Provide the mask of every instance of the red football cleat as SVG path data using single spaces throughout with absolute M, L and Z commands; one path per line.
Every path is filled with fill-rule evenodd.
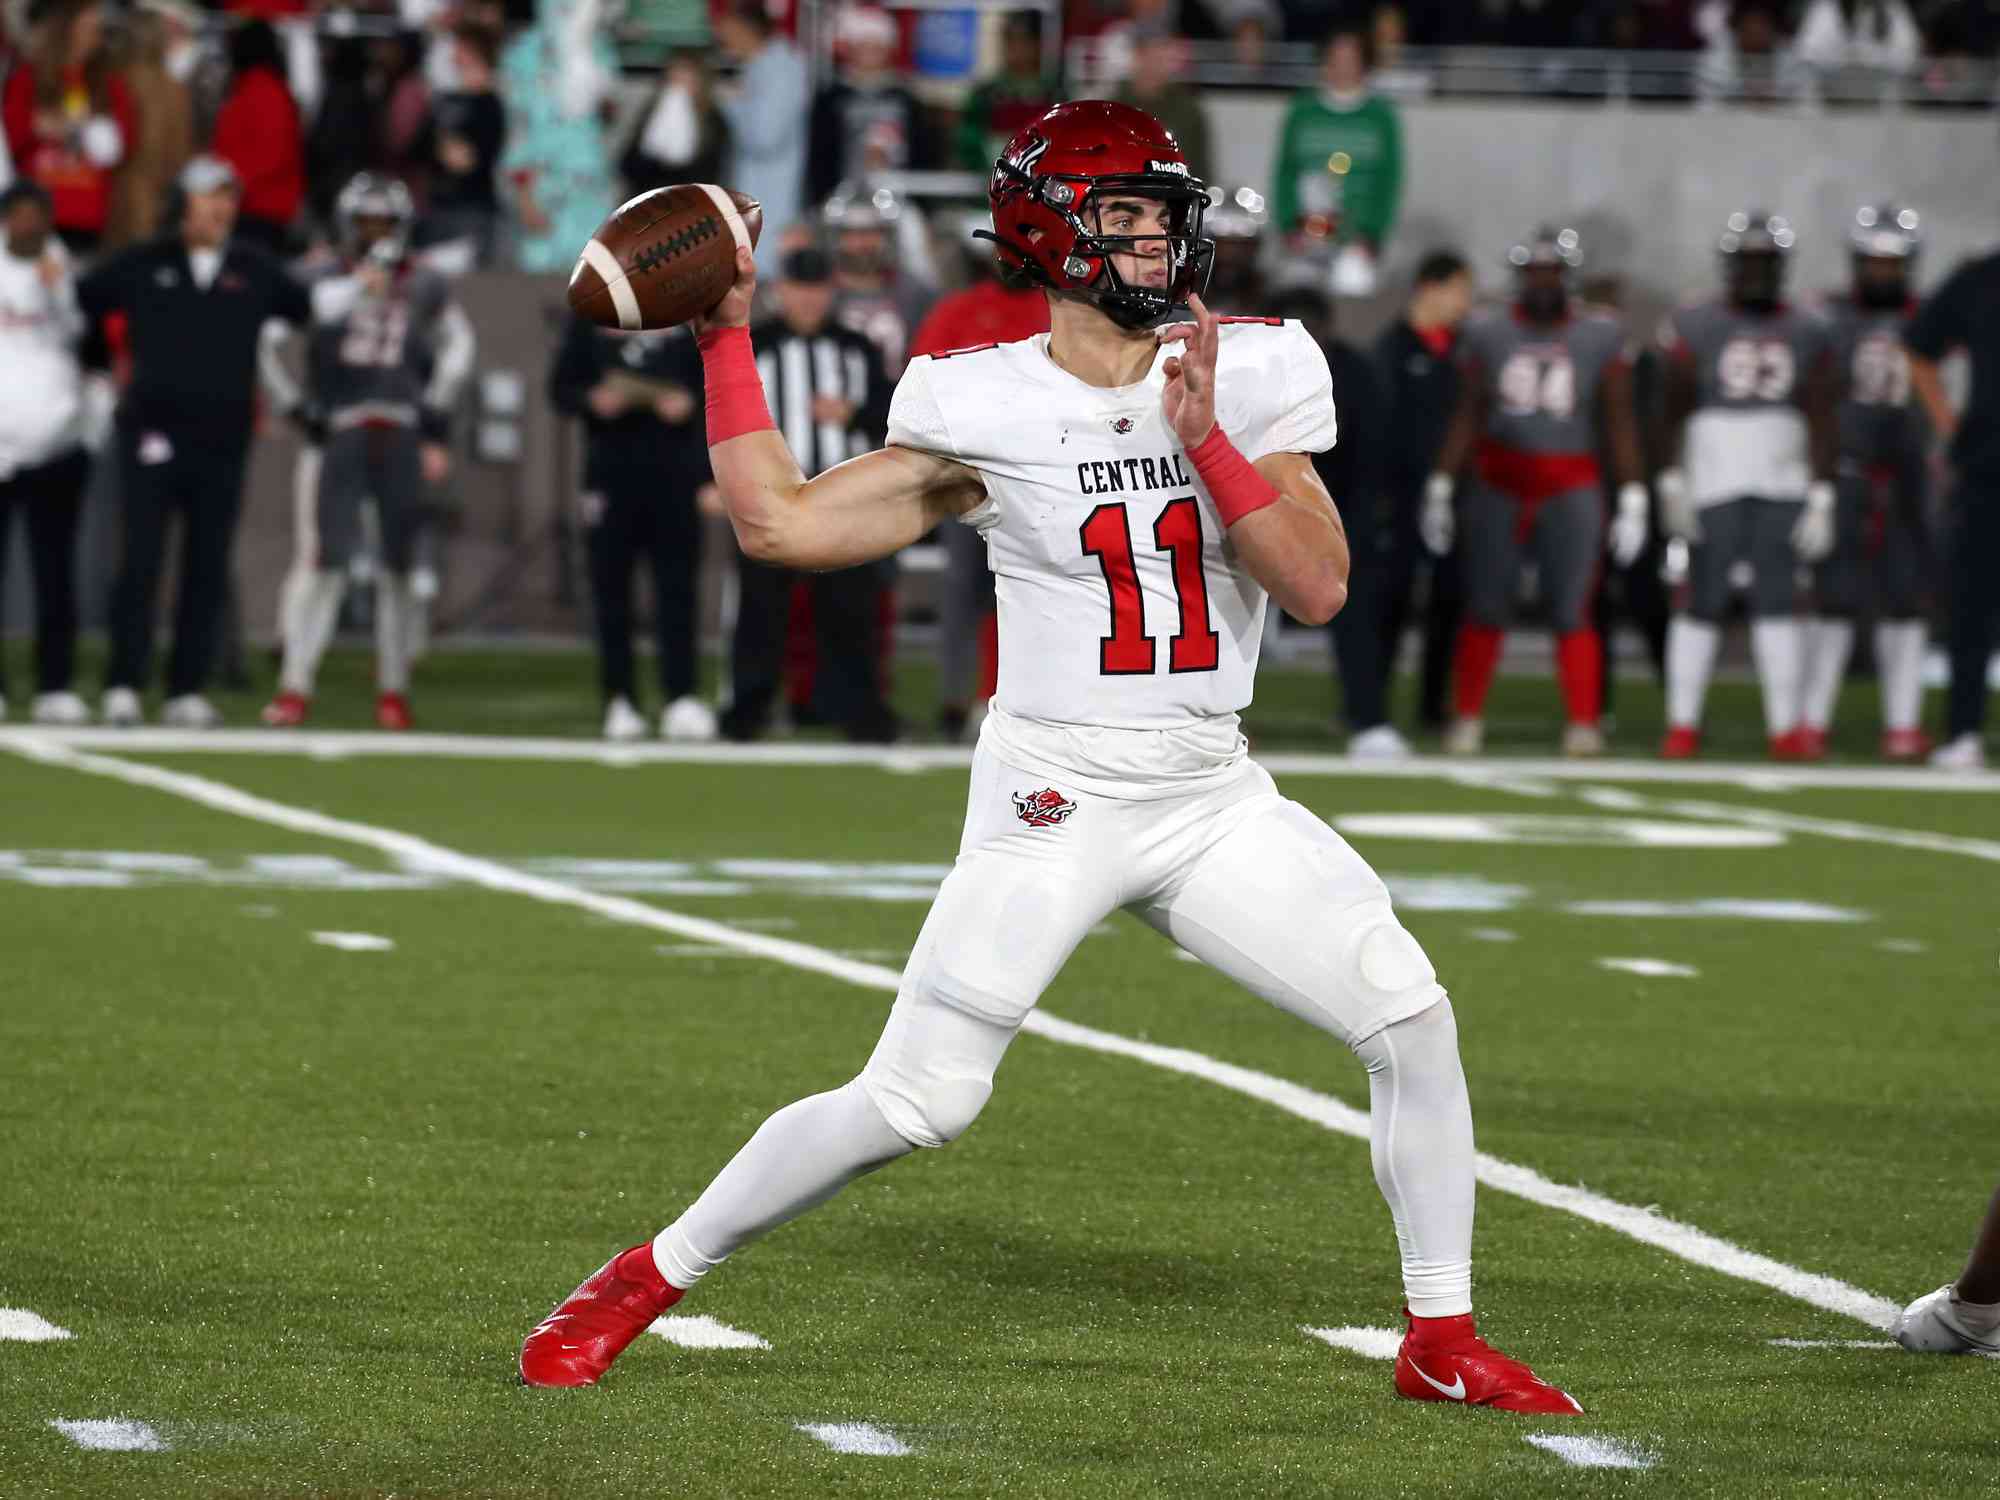
M 1931 737 L 1919 729 L 1885 731 L 1881 740 L 1880 753 L 1884 759 L 1892 761 L 1920 761 L 1926 759 L 1934 747 Z
M 619 1253 L 587 1279 L 530 1332 L 522 1347 L 519 1364 L 523 1383 L 537 1387 L 576 1387 L 597 1383 L 618 1356 L 646 1328 L 684 1295 L 660 1276 L 648 1242 Z
M 310 699 L 303 695 L 292 691 L 280 691 L 261 712 L 262 722 L 273 727 L 297 727 L 305 722 L 309 713 Z
M 1770 758 L 1780 761 L 1804 761 L 1818 758 L 1813 751 L 1812 731 L 1802 726 L 1769 738 L 1768 746 Z
M 1661 745 L 1660 754 L 1663 759 L 1692 759 L 1698 752 L 1700 744 L 1700 730 L 1689 726 L 1671 726 Z
M 378 697 L 376 709 L 376 722 L 381 729 L 392 731 L 408 731 L 412 726 L 412 716 L 407 697 L 401 693 L 383 692 Z
M 1420 1320 L 1405 1311 L 1407 1330 L 1396 1360 L 1394 1378 L 1398 1394 L 1409 1399 L 1454 1402 L 1515 1412 L 1548 1415 L 1582 1415 L 1584 1409 L 1567 1393 L 1538 1378 L 1528 1366 L 1497 1351 L 1478 1336 L 1472 1315 Z

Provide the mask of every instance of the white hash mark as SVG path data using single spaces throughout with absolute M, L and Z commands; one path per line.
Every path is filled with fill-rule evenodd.
M 771 1346 L 768 1341 L 753 1333 L 735 1328 L 707 1315 L 672 1315 L 659 1318 L 650 1325 L 647 1331 L 683 1348 L 694 1349 L 745 1349 L 768 1350 Z
M 391 939 L 374 934 L 336 931 L 321 931 L 312 933 L 312 941 L 346 952 L 375 952 L 392 950 L 395 945 Z
M 45 1342 L 71 1339 L 75 1336 L 71 1331 L 47 1320 L 27 1309 L 0 1307 L 0 1340 L 31 1342 Z
M 166 1441 L 147 1423 L 130 1419 L 113 1418 L 109 1419 L 49 1419 L 49 1425 L 65 1435 L 83 1449 L 101 1451 L 163 1452 L 169 1447 Z
M 907 1456 L 915 1451 L 890 1432 L 867 1423 L 846 1422 L 842 1423 L 796 1423 L 798 1430 L 814 1438 L 838 1453 L 872 1456 Z
M 1402 1342 L 1402 1334 L 1394 1329 L 1362 1326 L 1316 1327 L 1301 1325 L 1301 1332 L 1330 1345 L 1371 1359 L 1394 1360 Z
M 1643 977 L 1698 977 L 1699 971 L 1693 967 L 1661 959 L 1645 957 L 1604 957 L 1596 960 L 1597 966 L 1609 970 L 1628 972 Z
M 1892 1340 L 1772 1338 L 1766 1341 L 1770 1347 L 1800 1349 L 1892 1349 L 1898 1347 Z
M 1545 1433 L 1525 1434 L 1525 1441 L 1574 1466 L 1591 1468 L 1636 1469 L 1651 1468 L 1656 1461 L 1654 1455 L 1632 1445 L 1608 1438 Z

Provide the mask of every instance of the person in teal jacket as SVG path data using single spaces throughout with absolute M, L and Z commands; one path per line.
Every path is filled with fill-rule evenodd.
M 1327 38 L 1322 57 L 1320 87 L 1299 92 L 1291 102 L 1279 139 L 1271 198 L 1273 222 L 1284 234 L 1365 246 L 1371 254 L 1378 253 L 1394 224 L 1402 191 L 1403 162 L 1401 124 L 1394 104 L 1368 90 L 1369 48 L 1363 31 L 1340 26 Z

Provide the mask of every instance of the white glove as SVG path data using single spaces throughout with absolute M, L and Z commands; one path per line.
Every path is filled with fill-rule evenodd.
M 1798 556 L 1807 563 L 1818 563 L 1830 554 L 1835 543 L 1834 488 L 1829 481 L 1819 480 L 1811 483 L 1808 488 L 1804 509 L 1791 534 L 1791 542 Z
M 107 169 L 117 165 L 124 154 L 125 145 L 122 133 L 115 119 L 104 114 L 91 117 L 83 123 L 78 138 L 81 153 L 92 165 Z
M 1624 484 L 1619 490 L 1616 513 L 1609 530 L 1609 549 L 1614 562 L 1620 569 L 1630 567 L 1644 549 L 1648 534 L 1648 499 L 1645 486 L 1637 481 Z
M 1434 473 L 1427 479 L 1419 524 L 1420 536 L 1427 549 L 1440 557 L 1451 550 L 1455 534 L 1455 519 L 1452 502 L 1455 481 L 1445 473 Z
M 1676 466 L 1660 471 L 1654 484 L 1659 498 L 1663 530 L 1669 536 L 1692 542 L 1700 540 L 1700 527 L 1683 471 Z

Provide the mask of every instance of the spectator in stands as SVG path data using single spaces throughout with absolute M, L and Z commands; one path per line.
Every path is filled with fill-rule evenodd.
M 1044 67 L 1041 13 L 1032 11 L 1010 12 L 1002 26 L 1002 71 L 974 88 L 961 111 L 957 140 L 959 166 L 983 175 L 990 172 L 1002 149 L 1015 132 L 1054 106 L 1063 97 L 1059 78 Z
M 835 28 L 835 44 L 840 63 L 838 76 L 819 91 L 812 106 L 807 186 L 809 200 L 821 204 L 844 182 L 865 180 L 883 172 L 932 166 L 929 144 L 932 134 L 924 128 L 920 107 L 914 95 L 902 84 L 894 67 L 899 34 L 887 11 L 869 5 L 843 10 Z
M 78 286 L 78 304 L 91 326 L 122 314 L 131 370 L 120 406 L 117 437 L 123 549 L 112 605 L 112 650 L 102 708 L 107 725 L 140 723 L 140 695 L 151 678 L 153 629 L 169 519 L 177 511 L 182 518 L 178 608 L 164 719 L 175 728 L 207 728 L 219 722 L 219 714 L 202 694 L 213 664 L 255 408 L 257 352 L 263 325 L 274 318 L 302 326 L 311 315 L 307 292 L 279 263 L 249 244 L 230 239 L 239 195 L 232 168 L 216 156 L 194 157 L 177 180 L 178 207 L 169 237 L 129 248 L 96 267 Z
M 194 106 L 188 81 L 196 55 L 188 20 L 170 0 L 136 9 L 130 24 L 130 54 L 123 75 L 134 106 L 137 134 L 114 182 L 103 242 L 107 248 L 117 248 L 154 235 L 169 185 L 194 151 Z
M 830 259 L 810 246 L 787 255 L 774 295 L 779 315 L 752 327 L 752 340 L 778 430 L 792 434 L 796 459 L 807 477 L 878 446 L 884 441 L 890 388 L 872 344 L 832 321 L 834 290 Z M 896 739 L 900 728 L 882 696 L 874 646 L 884 564 L 811 575 L 811 606 L 819 644 L 819 672 L 824 716 L 857 742 L 880 743 Z M 732 654 L 732 697 L 721 723 L 724 736 L 742 742 L 764 734 L 780 683 L 786 627 L 795 573 L 740 557 L 738 565 L 739 599 Z
M 1274 0 L 1217 0 L 1217 21 L 1229 39 L 1231 59 L 1235 65 L 1252 73 L 1265 65 L 1269 44 L 1282 35 L 1281 14 Z
M 1212 177 L 1220 171 L 1220 164 L 1212 154 L 1207 114 L 1198 91 L 1180 78 L 1187 58 L 1187 43 L 1159 19 L 1136 23 L 1131 29 L 1131 71 L 1112 98 L 1146 111 L 1172 131 L 1197 175 Z
M 1434 468 L 1458 394 L 1457 334 L 1474 301 L 1475 286 L 1467 263 L 1453 251 L 1436 250 L 1422 257 L 1402 316 L 1379 336 L 1373 352 L 1383 400 L 1383 489 L 1389 546 L 1378 551 L 1372 576 L 1353 575 L 1349 603 L 1336 620 L 1336 643 L 1343 628 L 1349 637 L 1341 662 L 1352 753 L 1398 755 L 1409 748 L 1389 725 L 1387 687 L 1421 568 L 1428 570 L 1417 721 L 1428 730 L 1444 727 L 1452 656 L 1462 613 L 1461 563 L 1455 550 L 1434 558 L 1420 541 L 1418 523 L 1427 477 Z
M 634 573 L 643 561 L 650 569 L 662 702 L 659 731 L 668 740 L 710 740 L 716 735 L 716 716 L 698 694 L 696 607 L 702 524 L 697 495 L 711 479 L 698 402 L 703 377 L 694 339 L 685 329 L 630 335 L 614 334 L 572 318 L 551 370 L 548 389 L 555 408 L 584 421 L 587 441 L 580 521 L 585 536 L 596 619 L 606 739 L 631 741 L 647 733 L 640 711 L 632 644 Z
M 1853 67 L 1903 72 L 1913 68 L 1922 55 L 1922 36 L 1905 0 L 1811 0 L 1802 13 L 1794 41 L 1795 54 L 1804 63 L 1823 72 Z
M 803 217 L 807 135 L 810 98 L 808 71 L 797 46 L 774 30 L 772 20 L 758 0 L 736 0 L 715 24 L 717 43 L 742 69 L 737 89 L 721 103 L 735 147 L 734 187 L 762 203 L 765 224 L 757 248 L 760 271 L 767 273 L 778 263 L 778 235 Z
M 1706 42 L 1695 80 L 1697 96 L 1706 101 L 1772 102 L 1800 98 L 1810 77 L 1789 48 L 1781 9 L 1775 0 L 1732 0 L 1725 14 L 1719 4 L 1697 14 L 1697 25 L 1706 27 Z
M 304 138 L 299 111 L 291 93 L 276 35 L 268 21 L 255 20 L 239 24 L 229 38 L 230 83 L 215 123 L 211 150 L 234 168 L 241 186 L 241 204 L 234 233 L 274 254 L 284 254 L 304 200 Z
M 56 0 L 32 27 L 24 57 L 0 90 L 0 114 L 15 172 L 41 184 L 51 197 L 55 229 L 72 251 L 88 251 L 99 244 L 109 216 L 113 176 L 136 137 L 137 121 L 129 91 L 114 69 L 105 34 L 105 9 L 99 0 Z
M 415 239 L 423 247 L 462 240 L 471 244 L 475 264 L 484 265 L 490 257 L 499 217 L 495 172 L 506 140 L 507 115 L 495 88 L 496 43 L 492 32 L 479 25 L 463 21 L 453 30 L 450 53 L 456 88 L 434 97 L 427 132 L 426 154 L 430 157 L 428 202 Z
M 1962 262 L 1907 326 L 1904 337 L 1910 360 L 1910 383 L 1939 439 L 1947 444 L 1955 479 L 1947 507 L 1950 683 L 1945 742 L 1931 759 L 1941 769 L 1970 770 L 1984 766 L 1983 733 L 1988 709 L 1988 667 L 2000 630 L 2000 604 L 1992 581 L 2000 572 L 2000 251 Z M 1963 411 L 1954 409 L 1947 395 L 1939 363 L 1958 350 L 1966 355 L 1971 375 Z
M 618 164 L 627 197 L 662 186 L 693 182 L 724 182 L 732 179 L 730 129 L 714 97 L 713 80 L 702 53 L 690 49 L 675 52 L 665 67 L 660 88 L 648 106 L 641 111 Z
M 1374 287 L 1374 267 L 1395 220 L 1402 192 L 1402 134 L 1396 106 L 1368 88 L 1369 44 L 1364 31 L 1343 24 L 1328 37 L 1322 53 L 1320 86 L 1295 95 L 1283 125 L 1274 167 L 1272 214 L 1281 234 L 1290 235 L 1299 249 L 1332 248 L 1338 251 L 1332 263 L 1336 292 L 1363 296 Z
M 81 327 L 68 255 L 52 234 L 53 216 L 49 195 L 38 183 L 21 178 L 0 189 L 0 368 L 6 372 L 0 383 L 0 584 L 7 575 L 6 556 L 17 511 L 26 533 L 35 598 L 37 689 L 32 716 L 37 723 L 78 724 L 88 720 L 88 709 L 70 688 L 76 636 L 76 548 L 88 462 L 78 441 L 82 411 L 81 380 L 73 348 Z M 6 715 L 4 662 L 0 662 L 0 719 Z
M 998 663 L 993 588 L 984 539 L 969 525 L 947 524 L 938 533 L 946 555 L 939 619 L 939 731 L 948 741 L 963 738 L 992 692 Z M 1047 297 L 1038 287 L 1011 288 L 999 282 L 991 243 L 973 238 L 972 230 L 990 228 L 990 218 L 983 209 L 963 214 L 956 231 L 965 286 L 940 300 L 916 331 L 911 344 L 910 357 L 1032 337 L 1050 330 Z

